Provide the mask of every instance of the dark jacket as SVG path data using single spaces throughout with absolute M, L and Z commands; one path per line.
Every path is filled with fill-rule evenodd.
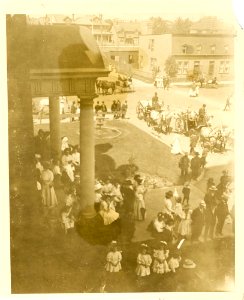
M 179 164 L 179 168 L 182 169 L 188 169 L 190 161 L 188 157 L 189 156 L 184 155 L 184 156 L 180 158 Z
M 191 161 L 191 169 L 199 169 L 201 166 L 201 159 L 197 156 L 195 157 L 193 157 Z
M 191 217 L 193 225 L 197 225 L 201 227 L 202 226 L 204 225 L 205 221 L 206 210 L 204 209 L 200 210 L 200 209 L 198 206 L 197 208 L 193 210 Z

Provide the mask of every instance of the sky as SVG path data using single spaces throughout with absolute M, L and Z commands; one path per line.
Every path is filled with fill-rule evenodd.
M 38 0 L 27 1 L 5 0 L 1 8 L 11 10 L 15 13 L 18 12 L 42 15 L 48 13 L 63 13 L 92 14 L 97 15 L 101 13 L 105 19 L 108 18 L 133 19 L 140 20 L 158 16 L 168 20 L 173 20 L 179 17 L 192 19 L 194 21 L 204 16 L 216 16 L 228 22 L 232 22 L 234 17 L 233 10 L 234 3 L 240 0 L 72 0 L 66 1 L 62 0 L 56 1 L 47 0 L 37 1 Z

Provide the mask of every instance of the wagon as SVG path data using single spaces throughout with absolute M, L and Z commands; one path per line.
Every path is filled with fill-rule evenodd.
M 138 102 L 136 109 L 136 111 L 138 119 L 142 120 L 143 118 L 146 121 L 151 111 L 152 105 L 152 100 L 142 100 Z

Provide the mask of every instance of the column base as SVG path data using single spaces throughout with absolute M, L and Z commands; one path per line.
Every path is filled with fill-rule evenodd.
M 91 206 L 86 206 L 86 207 L 82 209 L 80 213 L 82 217 L 84 217 L 86 219 L 90 219 L 94 218 L 97 214 L 97 212 L 95 210 L 93 205 L 89 205 Z

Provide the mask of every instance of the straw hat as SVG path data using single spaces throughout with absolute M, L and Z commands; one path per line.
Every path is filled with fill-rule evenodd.
M 196 265 L 193 261 L 189 259 L 185 259 L 183 264 L 183 268 L 192 269 L 196 267 Z
M 213 185 L 208 189 L 212 191 L 217 191 L 218 190 L 215 185 Z
M 100 183 L 95 184 L 95 191 L 97 191 L 101 189 L 102 187 L 101 183 L 99 182 Z

